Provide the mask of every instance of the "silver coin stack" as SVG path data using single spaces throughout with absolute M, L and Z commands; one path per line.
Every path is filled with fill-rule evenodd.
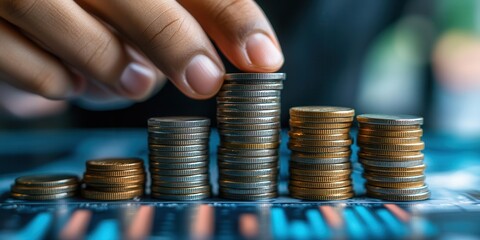
M 422 117 L 407 115 L 362 114 L 356 117 L 359 124 L 359 131 L 357 142 L 360 149 L 358 154 L 360 162 L 364 169 L 364 176 L 366 179 L 367 196 L 393 201 L 415 201 L 428 199 L 431 196 L 425 181 L 424 169 L 425 171 L 424 154 L 421 152 L 424 148 L 424 143 L 421 139 L 423 132 L 421 128 L 423 121 Z
M 217 97 L 217 119 L 220 138 L 220 145 L 218 149 L 219 183 L 219 195 L 224 198 L 236 200 L 260 200 L 273 198 L 278 196 L 278 179 L 280 132 L 281 127 L 280 120 L 280 96 L 286 74 L 282 73 L 235 73 L 225 75 L 225 81 Z
M 183 201 L 204 199 L 211 196 L 211 188 L 209 180 L 209 158 L 208 151 L 209 147 L 210 125 L 210 119 L 202 117 L 155 117 L 148 120 L 149 163 L 149 168 L 151 176 L 151 193 L 152 197 L 166 200 L 174 200 Z

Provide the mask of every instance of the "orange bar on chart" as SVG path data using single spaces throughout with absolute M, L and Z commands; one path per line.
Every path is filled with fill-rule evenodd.
M 214 227 L 214 209 L 213 207 L 206 204 L 203 204 L 198 207 L 198 210 L 195 218 L 195 222 L 193 222 L 191 230 L 192 236 L 195 239 L 210 239 L 213 233 Z
M 131 223 L 126 233 L 126 238 L 129 239 L 147 239 L 150 234 L 152 228 L 154 215 L 154 208 L 155 207 L 151 206 L 141 205 L 143 206 L 140 206 Z
M 393 204 L 384 204 L 385 207 L 393 213 L 396 217 L 404 222 L 408 222 L 410 220 L 410 216 L 409 213 L 404 210 L 397 205 Z
M 253 238 L 257 236 L 259 232 L 259 228 L 258 230 L 259 225 L 258 220 L 256 215 L 252 214 L 242 214 L 240 217 L 239 222 L 239 226 L 240 232 L 244 238 Z
M 85 234 L 92 215 L 91 211 L 82 209 L 78 210 L 73 213 L 70 219 L 66 224 L 60 233 L 59 238 L 60 239 L 83 239 Z
M 323 214 L 326 220 L 331 227 L 334 228 L 338 229 L 342 227 L 343 223 L 342 217 L 340 215 L 333 207 L 329 206 L 320 206 L 319 208 L 320 210 Z

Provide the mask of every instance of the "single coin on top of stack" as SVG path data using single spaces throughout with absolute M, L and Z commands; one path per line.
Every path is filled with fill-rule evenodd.
M 351 198 L 354 194 L 350 175 L 352 171 L 350 160 L 352 139 L 349 134 L 353 119 L 355 109 L 342 107 L 318 106 L 304 106 L 290 108 L 290 126 L 288 147 L 292 151 L 289 166 L 290 175 L 289 188 L 289 192 L 292 197 L 307 200 L 341 200 Z
M 79 186 L 80 186 L 78 177 L 70 174 L 44 174 L 42 175 L 35 175 L 18 177 L 15 181 L 11 188 L 11 196 L 14 198 L 24 200 L 56 200 L 75 196 L 78 192 Z
M 82 190 L 82 196 L 87 199 L 111 201 L 132 199 L 144 195 L 145 175 L 143 159 L 135 158 L 110 158 L 108 159 L 104 159 L 90 160 L 86 162 L 86 171 L 83 180 L 85 186 Z
M 209 178 L 209 153 L 210 119 L 202 117 L 155 117 L 148 120 L 149 161 L 151 178 L 152 182 L 151 187 L 151 193 L 152 197 L 166 200 L 185 201 L 206 199 L 211 196 L 211 188 Z
M 281 106 L 280 97 L 286 75 L 285 73 L 233 73 L 226 74 L 224 84 L 217 96 L 217 120 L 221 143 L 218 149 L 219 187 L 220 197 L 236 200 L 263 200 L 278 197 L 278 168 L 280 137 L 280 110 Z
M 364 176 L 366 180 L 367 195 L 371 197 L 394 201 L 409 201 L 424 200 L 430 198 L 430 192 L 425 182 L 425 178 L 424 171 L 426 166 L 423 161 L 424 157 L 423 153 L 421 152 L 424 148 L 424 143 L 421 139 L 423 132 L 421 128 L 423 121 L 422 117 L 407 115 L 362 114 L 356 117 L 359 124 L 359 129 L 357 143 L 360 148 L 358 155 L 359 161 L 362 165 L 364 169 Z

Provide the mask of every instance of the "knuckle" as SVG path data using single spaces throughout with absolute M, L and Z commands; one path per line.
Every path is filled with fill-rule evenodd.
M 3 15 L 8 16 L 15 18 L 20 18 L 26 15 L 36 6 L 39 1 L 40 0 L 4 0 L 0 1 L 0 11 L 1 11 Z
M 94 38 L 92 40 L 87 42 L 84 46 L 81 51 L 85 51 L 85 62 L 83 63 L 87 69 L 98 68 L 98 64 L 104 62 L 109 61 L 108 57 L 109 48 L 114 38 L 110 36 L 105 36 L 105 34 L 102 35 Z
M 248 18 L 251 11 L 250 0 L 230 0 L 228 1 L 222 1 L 213 9 L 214 15 L 214 19 L 218 22 L 222 24 L 227 24 L 227 26 L 238 22 Z
M 170 10 L 165 11 L 158 17 L 152 21 L 144 31 L 145 35 L 148 39 L 147 44 L 153 48 L 151 49 L 166 49 L 181 43 L 186 40 L 187 33 L 190 27 L 187 23 L 186 18 L 182 13 L 179 13 L 172 9 L 168 9 Z

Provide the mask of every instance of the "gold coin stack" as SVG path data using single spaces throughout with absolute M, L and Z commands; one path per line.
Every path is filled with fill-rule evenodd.
M 430 198 L 430 192 L 425 182 L 424 169 L 425 171 L 424 156 L 421 151 L 424 149 L 424 143 L 421 139 L 423 132 L 421 128 L 423 121 L 422 117 L 407 115 L 364 114 L 357 116 L 359 128 L 357 143 L 360 148 L 358 155 L 359 161 L 362 165 L 364 169 L 364 176 L 366 179 L 366 188 L 368 196 L 381 199 L 393 201 L 409 201 L 424 200 Z
M 151 187 L 151 197 L 167 200 L 182 201 L 199 200 L 207 198 L 211 196 L 211 188 L 209 178 L 209 153 L 210 119 L 202 117 L 157 117 L 148 119 L 149 162 L 151 178 L 152 182 Z
M 136 158 L 112 158 L 110 159 L 106 159 L 90 160 L 86 162 L 86 171 L 83 180 L 85 187 L 81 191 L 83 197 L 89 199 L 111 201 L 132 199 L 144 195 L 145 174 L 143 160 Z
M 280 98 L 283 81 L 286 77 L 284 73 L 234 73 L 225 75 L 225 82 L 217 96 L 217 119 L 220 138 L 220 145 L 218 149 L 219 184 L 219 195 L 224 198 L 238 200 L 261 200 L 273 198 L 278 195 L 278 167 L 280 136 Z
M 11 196 L 14 198 L 24 200 L 56 200 L 75 196 L 78 192 L 79 186 L 79 181 L 78 176 L 66 174 L 45 174 L 43 175 L 38 175 L 24 176 L 17 178 L 11 188 Z
M 290 108 L 290 126 L 288 147 L 292 151 L 289 166 L 290 175 L 289 188 L 289 192 L 292 197 L 307 200 L 339 200 L 351 198 L 354 195 L 350 176 L 352 171 L 350 161 L 352 140 L 349 134 L 354 115 L 354 109 L 341 107 L 317 106 L 304 106 Z

